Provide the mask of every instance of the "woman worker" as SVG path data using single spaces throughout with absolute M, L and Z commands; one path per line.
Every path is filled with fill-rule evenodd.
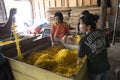
M 76 63 L 80 64 L 81 62 L 81 58 L 83 58 L 86 54 L 87 58 L 87 62 L 88 66 L 87 65 L 88 71 L 88 75 L 90 80 L 109 80 L 108 77 L 109 69 L 110 67 L 107 56 L 107 49 L 110 45 L 109 41 L 106 37 L 106 33 L 103 31 L 99 29 L 99 31 L 96 27 L 96 22 L 98 18 L 96 18 L 96 16 L 92 14 L 89 13 L 89 14 L 82 16 L 79 21 L 80 21 L 80 26 L 79 24 L 80 30 L 81 32 L 85 32 L 86 34 L 86 35 L 82 37 L 79 43 L 78 58 L 78 62 Z
M 55 22 L 53 24 L 51 30 L 51 36 L 52 46 L 57 45 L 58 45 L 62 42 L 63 42 L 66 37 L 69 33 L 69 27 L 67 23 L 63 21 L 63 16 L 61 12 L 56 12 L 54 15 Z

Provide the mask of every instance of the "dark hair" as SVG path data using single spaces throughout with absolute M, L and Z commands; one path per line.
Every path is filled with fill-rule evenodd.
M 105 0 L 106 2 L 107 7 L 112 7 L 111 2 L 110 0 Z M 101 4 L 101 0 L 97 0 L 97 6 L 99 6 L 100 8 Z
M 63 20 L 63 14 L 62 13 L 58 11 L 58 13 L 57 11 L 54 15 L 54 19 L 57 15 L 62 23 Z
M 90 25 L 91 27 L 91 29 L 96 29 L 96 23 L 99 18 L 99 16 L 98 15 L 94 15 L 90 13 L 90 14 L 82 16 L 81 18 L 80 16 L 80 23 L 84 23 L 86 25 Z
M 89 14 L 89 11 L 88 10 L 84 10 L 81 12 L 81 14 L 83 17 L 84 15 L 88 15 Z M 78 35 L 80 30 L 79 28 L 79 25 L 80 25 L 80 17 L 77 25 Z M 81 17 L 81 16 L 80 16 Z
M 88 15 L 89 13 L 89 11 L 87 10 L 85 10 L 81 12 L 81 15 Z

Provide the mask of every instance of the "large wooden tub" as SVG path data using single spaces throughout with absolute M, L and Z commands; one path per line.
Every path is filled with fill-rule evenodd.
M 6 58 L 9 60 L 10 64 L 11 67 L 15 78 L 15 80 L 73 80 L 73 78 L 62 76 L 47 70 L 40 68 L 37 67 L 32 65 L 27 64 L 18 60 L 17 61 L 16 55 L 17 57 L 16 49 L 14 44 L 12 44 L 5 46 L 1 47 L 3 51 L 4 55 L 6 55 Z M 48 37 L 43 38 L 38 40 L 33 40 L 35 39 L 31 40 L 31 39 L 26 41 L 26 40 L 22 42 L 21 43 L 21 51 L 22 51 L 24 56 L 29 54 L 32 51 L 39 49 L 43 50 L 44 49 L 48 48 L 50 45 L 50 38 Z M 77 75 L 75 78 L 75 80 L 86 80 L 87 66 L 86 59 L 85 62 L 82 63 Z M 8 55 L 12 54 L 12 56 L 10 56 Z

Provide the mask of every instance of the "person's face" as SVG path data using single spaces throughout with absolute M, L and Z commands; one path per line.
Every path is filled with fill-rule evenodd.
M 55 16 L 55 20 L 59 25 L 61 22 L 61 21 L 58 16 Z
M 81 32 L 85 32 L 84 33 L 88 32 L 89 28 L 90 27 L 84 24 L 85 23 L 80 23 L 79 27 Z

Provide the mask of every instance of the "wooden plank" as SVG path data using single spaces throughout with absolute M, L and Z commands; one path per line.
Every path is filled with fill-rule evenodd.
M 41 19 L 44 19 L 45 17 L 45 7 L 44 0 L 40 0 L 39 3 L 40 4 L 39 7 L 39 12 Z
M 77 0 L 69 0 L 69 7 L 73 7 L 77 6 Z
M 36 47 L 40 45 L 43 47 L 42 45 L 44 45 L 46 44 L 44 43 L 49 43 L 50 39 L 49 37 L 46 37 L 42 39 L 37 39 L 39 40 L 33 41 L 38 37 L 36 36 L 34 37 L 33 37 L 23 40 L 20 41 L 20 44 L 22 53 L 32 49 L 35 47 Z M 5 56 L 10 57 L 15 57 L 17 54 L 15 43 L 12 43 L 12 44 L 1 46 L 2 51 Z M 49 44 L 47 44 L 47 45 L 48 45 Z
M 69 7 L 69 0 L 64 0 L 65 6 L 65 7 Z
M 112 5 L 111 10 L 111 15 L 114 16 L 115 16 L 116 13 L 115 12 L 117 0 L 111 0 Z M 120 11 L 119 12 L 119 17 L 120 15 Z M 120 8 L 118 9 L 120 10 Z
M 54 80 L 52 79 L 57 80 L 72 80 L 72 79 L 65 77 L 59 75 L 55 73 L 42 69 L 35 66 L 32 66 L 27 64 L 13 59 L 9 59 L 10 64 L 13 71 L 13 74 L 18 76 L 15 76 L 15 79 L 18 80 L 27 80 L 28 78 L 32 80 Z M 20 77 L 22 76 L 20 75 L 25 75 L 23 76 L 24 78 L 24 79 Z M 18 74 L 19 71 L 20 74 Z
M 45 10 L 46 10 L 50 7 L 49 0 L 45 0 Z
M 83 64 L 78 72 L 77 77 L 76 76 L 75 80 L 87 80 L 89 79 L 84 79 L 84 77 L 86 77 L 87 68 L 86 65 L 87 67 L 87 62 L 83 62 L 85 63 Z
M 61 0 L 56 0 L 56 7 L 61 7 L 62 5 Z
M 56 0 L 50 0 L 50 7 L 56 7 L 55 4 L 56 4 L 55 1 Z
M 9 58 L 8 59 L 13 72 L 14 76 L 16 80 L 73 80 L 73 79 L 65 77 L 49 71 L 41 68 L 39 68 L 35 66 L 30 65 L 16 60 Z M 87 70 L 86 59 L 84 63 L 83 61 L 83 65 L 82 63 L 79 71 L 78 74 L 78 75 L 75 80 L 85 80 L 83 78 L 86 74 Z
M 78 6 L 82 6 L 83 4 L 83 0 L 78 0 Z
M 101 29 L 104 30 L 105 30 L 106 22 L 107 9 L 106 1 L 105 0 L 101 0 L 101 5 L 102 9 L 101 14 Z
M 32 15 L 32 21 L 35 17 L 35 13 L 34 9 L 35 9 L 34 1 L 32 0 L 30 1 L 31 5 L 32 13 L 33 17 Z
M 65 5 L 65 0 L 61 0 L 61 6 L 64 7 Z
M 116 32 L 116 28 L 118 20 L 119 7 L 120 0 L 117 0 L 116 5 L 117 3 L 116 8 L 116 12 L 115 16 L 114 27 L 112 40 L 112 44 L 115 45 Z
M 91 0 L 91 5 L 97 5 L 97 0 Z
M 65 12 L 69 12 L 70 10 L 71 9 L 67 7 L 61 8 L 62 7 L 59 7 L 55 8 L 50 8 L 46 11 L 49 13 L 53 13 L 53 15 L 56 11 L 60 10 L 58 11 Z
M 85 6 L 90 5 L 90 0 L 83 0 L 83 5 Z
M 15 80 L 35 80 L 33 78 L 24 74 L 17 71 L 14 71 L 13 69 L 13 75 L 15 76 Z
M 32 8 L 33 7 L 34 19 L 40 17 L 40 15 L 38 9 L 40 9 L 38 2 L 38 0 L 32 0 L 32 6 L 33 4 Z

